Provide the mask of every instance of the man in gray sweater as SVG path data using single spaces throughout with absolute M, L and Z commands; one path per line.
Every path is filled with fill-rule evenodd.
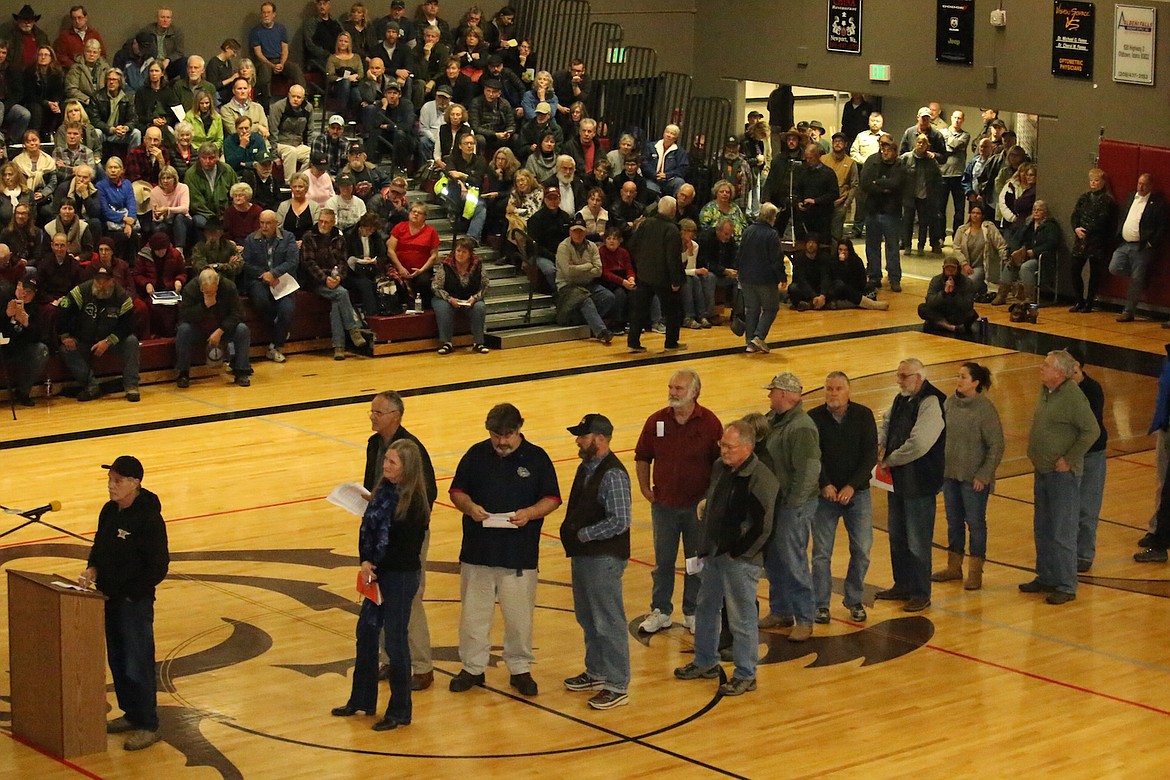
M 1034 539 L 1036 555 L 1036 579 L 1019 585 L 1019 590 L 1026 593 L 1048 592 L 1047 603 L 1057 605 L 1075 600 L 1077 584 L 1077 539 L 1079 515 L 1079 482 L 1083 469 L 1085 454 L 1099 436 L 1100 429 L 1087 399 L 1072 377 L 1075 370 L 1075 360 L 1064 349 L 1048 353 L 1040 369 L 1041 389 L 1029 437 L 1028 456 L 1034 466 Z

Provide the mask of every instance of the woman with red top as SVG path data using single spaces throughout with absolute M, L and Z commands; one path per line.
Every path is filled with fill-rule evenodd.
M 175 335 L 177 306 L 155 304 L 151 297 L 156 292 L 171 290 L 178 294 L 187 280 L 184 257 L 172 244 L 170 238 L 165 232 L 160 231 L 153 234 L 137 256 L 133 272 L 135 284 L 140 295 L 149 307 L 151 331 L 155 336 L 169 337 Z
M 250 185 L 245 182 L 238 182 L 230 188 L 229 192 L 231 203 L 227 208 L 223 217 L 224 233 L 230 239 L 241 244 L 247 236 L 259 229 L 259 217 L 262 209 L 252 201 L 253 191 Z
M 433 268 L 437 259 L 440 240 L 437 231 L 426 223 L 427 205 L 417 201 L 410 208 L 408 220 L 395 226 L 387 241 L 387 252 L 395 275 L 409 286 L 412 295 L 421 294 L 424 308 L 430 308 Z
M 636 276 L 629 251 L 622 246 L 622 229 L 616 225 L 606 229 L 603 244 L 598 248 L 602 264 L 602 275 L 599 282 L 614 294 L 615 302 L 612 312 L 613 325 L 628 326 L 629 310 L 628 304 L 630 297 L 637 285 Z

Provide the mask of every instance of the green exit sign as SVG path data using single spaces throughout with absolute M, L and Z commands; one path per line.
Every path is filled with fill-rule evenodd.
M 626 62 L 627 58 L 627 50 L 623 47 L 608 48 L 606 60 L 607 64 L 621 64 Z
M 870 64 L 869 69 L 869 77 L 871 81 L 876 81 L 889 82 L 891 77 L 891 66 L 887 64 Z

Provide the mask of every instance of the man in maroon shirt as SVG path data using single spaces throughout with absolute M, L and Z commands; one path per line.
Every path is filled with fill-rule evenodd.
M 652 414 L 645 423 L 635 450 L 636 474 L 641 493 L 651 504 L 655 558 L 652 580 L 651 612 L 640 625 L 641 632 L 652 633 L 670 627 L 678 546 L 681 535 L 685 558 L 696 556 L 699 537 L 697 506 L 706 494 L 713 463 L 719 456 L 718 443 L 724 430 L 716 414 L 696 403 L 702 386 L 697 372 L 684 368 L 673 375 L 668 385 L 668 406 Z M 699 582 L 697 575 L 687 574 L 684 579 L 683 598 L 683 624 L 694 634 L 694 615 Z M 651 483 L 651 463 L 655 466 Z

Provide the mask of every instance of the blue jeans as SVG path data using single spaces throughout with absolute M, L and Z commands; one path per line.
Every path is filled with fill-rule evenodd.
M 1114 275 L 1130 277 L 1130 282 L 1127 290 L 1125 311 L 1132 314 L 1136 309 L 1137 302 L 1145 288 L 1148 269 L 1152 258 L 1152 248 L 1141 248 L 1138 242 L 1123 242 L 1114 252 L 1109 264 L 1109 272 Z
M 748 561 L 723 555 L 705 558 L 695 617 L 694 663 L 702 669 L 709 669 L 720 662 L 718 647 L 723 607 L 726 603 L 728 622 L 733 638 L 734 678 L 751 680 L 755 678 L 759 651 L 759 636 L 756 597 L 762 567 Z
M 275 300 L 267 283 L 257 278 L 251 281 L 248 287 L 249 303 L 257 312 L 261 320 L 272 324 L 272 337 L 271 342 L 276 349 L 282 349 L 289 335 L 295 311 L 295 293 L 287 295 L 279 300 Z
M 1037 581 L 1059 591 L 1075 595 L 1077 586 L 1076 553 L 1079 510 L 1079 477 L 1071 472 L 1054 472 L 1036 473 L 1034 483 L 1034 535 Z
M 371 712 L 376 709 L 378 692 L 378 655 L 379 635 L 384 632 L 384 641 L 390 668 L 390 698 L 385 715 L 408 723 L 412 716 L 411 687 L 412 672 L 407 632 L 412 602 L 419 583 L 420 571 L 388 571 L 378 574 L 377 582 L 383 597 L 383 604 L 376 605 L 368 599 L 363 599 L 356 629 L 356 654 L 349 706 Z
M 584 633 L 586 675 L 593 679 L 606 681 L 605 689 L 620 693 L 627 693 L 630 677 L 629 637 L 622 593 L 622 578 L 628 562 L 608 555 L 579 555 L 571 558 L 571 576 L 575 616 Z
M 900 284 L 901 272 L 899 243 L 901 228 L 901 220 L 899 215 L 878 213 L 868 215 L 866 222 L 866 244 L 867 274 L 871 282 L 880 282 L 882 274 L 881 268 L 882 248 L 884 243 L 886 270 L 891 284 Z
M 154 731 L 160 728 L 157 713 L 155 650 L 153 629 L 154 597 L 109 599 L 105 605 L 106 648 L 118 705 L 134 728 Z
M 699 525 L 695 506 L 679 507 L 668 507 L 656 502 L 651 505 L 655 564 L 652 574 L 652 590 L 651 609 L 658 609 L 665 615 L 670 615 L 673 610 L 672 601 L 675 583 L 675 570 L 680 536 L 682 541 L 684 557 L 696 556 L 699 540 Z M 694 615 L 700 579 L 697 575 L 685 574 L 682 605 L 684 615 Z
M 466 235 L 478 243 L 482 237 L 483 230 L 487 217 L 487 213 L 485 203 L 481 198 L 476 204 L 469 222 Z M 464 197 L 462 189 L 457 182 L 453 182 L 448 185 L 448 208 L 452 218 L 453 227 L 463 215 L 464 207 Z
M 776 504 L 774 533 L 765 553 L 765 566 L 769 581 L 770 612 L 775 615 L 795 617 L 797 624 L 812 626 L 814 615 L 812 581 L 808 555 L 808 549 L 813 517 L 816 511 L 818 498 L 813 498 L 796 507 L 783 506 L 779 499 Z
M 31 120 L 31 115 L 27 108 L 17 103 L 4 104 L 0 102 L 0 124 L 8 128 L 8 137 L 14 139 L 21 139 L 28 128 Z
M 716 285 L 716 278 L 712 273 L 704 276 L 687 276 L 683 290 L 684 318 L 697 320 L 708 318 L 714 314 L 714 297 Z
M 345 346 L 346 332 L 360 326 L 360 322 L 357 317 L 352 305 L 348 290 L 344 286 L 340 285 L 332 289 L 325 285 L 321 285 L 313 290 L 316 294 L 331 302 L 330 321 L 332 344 L 334 348 L 341 348 Z
M 849 608 L 863 605 L 864 580 L 868 570 L 873 537 L 871 491 L 867 489 L 855 493 L 851 502 L 845 505 L 818 498 L 812 526 L 812 576 L 814 603 L 817 608 L 829 608 L 832 589 L 831 564 L 838 521 L 843 517 L 849 543 L 849 563 L 844 584 L 844 605 Z
M 76 381 L 85 388 L 96 384 L 96 378 L 91 368 L 91 345 L 77 339 L 77 347 L 73 350 L 61 349 L 59 353 L 62 360 Z M 139 385 L 139 343 L 136 336 L 130 335 L 109 348 L 108 352 L 115 352 L 119 354 L 123 363 L 123 386 L 125 390 L 137 389 Z
M 1084 466 L 1080 479 L 1079 502 L 1079 519 L 1077 539 L 1077 559 L 1091 564 L 1095 557 L 1096 535 L 1105 486 L 1107 458 L 1105 450 L 1086 453 L 1084 460 Z
M 971 482 L 961 482 L 955 479 L 946 478 L 943 484 L 942 489 L 948 532 L 948 551 L 962 555 L 966 550 L 966 538 L 969 528 L 970 540 L 970 555 L 974 557 L 985 558 L 987 537 L 986 512 L 990 493 L 990 484 L 982 491 L 976 491 Z
M 1039 260 L 1034 257 L 1023 262 L 1017 269 L 1011 262 L 1004 262 L 1001 267 L 1000 284 L 1012 283 L 1018 281 L 1027 286 L 1036 286 L 1039 268 Z
M 894 590 L 907 597 L 929 599 L 931 594 L 932 543 L 936 508 L 936 496 L 916 497 L 906 497 L 890 492 L 888 499 L 888 529 Z
M 431 302 L 436 318 L 440 343 L 449 343 L 453 340 L 455 325 L 455 316 L 456 308 L 440 297 L 434 297 Z M 474 344 L 483 344 L 486 314 L 485 303 L 481 300 L 475 302 L 470 308 L 460 307 L 457 311 L 464 311 L 468 314 Z
M 593 336 L 597 336 L 608 329 L 605 323 L 605 317 L 609 315 L 615 305 L 615 298 L 614 293 L 599 283 L 594 283 L 588 286 L 590 297 L 582 303 L 578 311 L 584 321 L 589 327 Z
M 750 343 L 755 337 L 767 342 L 768 334 L 779 310 L 779 290 L 775 284 L 741 284 L 741 293 L 743 297 L 745 314 L 745 330 L 744 335 L 745 343 Z
M 555 293 L 556 289 L 556 261 L 543 256 L 537 256 L 535 259 L 536 266 L 547 282 L 549 290 Z
M 199 325 L 188 322 L 179 322 L 176 334 L 176 369 L 181 373 L 189 372 L 191 362 L 191 351 L 196 343 L 206 342 L 208 334 Z M 221 339 L 221 347 L 227 341 L 234 345 L 234 354 L 231 365 L 233 373 L 248 375 L 252 373 L 249 352 L 251 344 L 250 330 L 245 323 L 239 322 L 233 333 L 224 333 Z

